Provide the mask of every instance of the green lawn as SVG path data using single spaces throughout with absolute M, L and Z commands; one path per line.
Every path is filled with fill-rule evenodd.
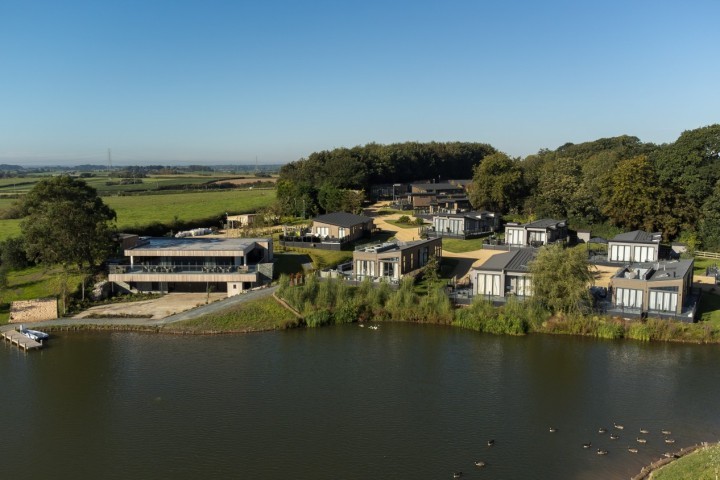
M 706 268 L 712 266 L 716 265 L 720 266 L 720 259 L 711 259 L 699 257 L 695 257 L 694 266 L 694 275 L 706 275 Z
M 654 472 L 651 477 L 654 480 L 716 480 L 720 474 L 720 446 L 716 445 L 711 447 L 701 449 L 671 463 Z
M 483 243 L 483 238 L 479 238 L 466 240 L 460 239 L 443 237 L 442 242 L 443 250 L 454 253 L 461 253 L 478 250 L 482 249 Z
M 62 277 L 60 269 L 56 268 L 47 271 L 42 267 L 37 266 L 19 271 L 13 271 L 8 274 L 8 286 L 0 290 L 0 324 L 6 324 L 9 318 L 9 303 L 16 300 L 25 300 L 59 295 L 61 291 L 61 283 Z M 71 275 L 68 279 L 68 292 L 74 292 L 79 288 L 81 277 L 77 275 Z
M 272 296 L 246 302 L 211 315 L 206 315 L 197 319 L 188 320 L 167 325 L 163 330 L 195 333 L 224 331 L 229 332 L 243 332 L 273 330 L 292 328 L 299 325 L 299 321 L 295 315 L 282 306 Z
M 412 221 L 408 223 L 404 222 L 400 222 L 397 220 L 386 220 L 386 222 L 396 226 L 400 228 L 407 229 L 411 229 L 415 228 L 416 229 L 420 227 L 421 226 L 417 224 Z
M 720 295 L 716 293 L 712 293 L 704 292 L 700 299 L 697 312 L 697 318 L 702 322 L 708 322 L 719 328 L 720 326 Z
M 274 266 L 273 273 L 275 278 L 280 278 L 278 277 L 283 274 L 300 273 L 304 271 L 302 265 L 308 263 L 312 263 L 312 259 L 308 254 L 291 251 L 290 252 L 278 253 L 274 253 Z

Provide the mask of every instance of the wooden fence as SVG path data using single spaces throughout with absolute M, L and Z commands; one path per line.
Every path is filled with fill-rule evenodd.
M 695 255 L 696 257 L 700 257 L 714 259 L 720 259 L 720 253 L 711 252 L 697 251 L 696 250 Z

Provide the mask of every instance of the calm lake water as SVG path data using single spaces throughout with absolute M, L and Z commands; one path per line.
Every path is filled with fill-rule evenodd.
M 231 336 L 191 337 L 125 333 L 85 333 L 57 335 L 45 351 L 26 354 L 6 344 L 0 351 L 0 404 L 4 410 L 0 424 L 1 477 L 11 479 L 142 478 L 165 479 L 229 478 L 250 479 L 451 479 L 453 471 L 464 471 L 463 479 L 601 479 L 628 478 L 668 449 L 659 430 L 672 429 L 676 449 L 700 441 L 720 438 L 720 347 L 600 341 L 554 336 L 496 337 L 447 327 L 382 324 L 378 330 L 349 326 Z M 651 430 L 637 456 L 627 452 L 642 428 Z M 596 432 L 603 425 L 612 432 L 613 422 L 625 424 L 618 441 Z M 472 464 L 479 459 L 489 463 L 482 471 Z M 609 456 L 597 456 L 597 447 L 609 449 Z M 591 440 L 593 449 L 581 448 Z

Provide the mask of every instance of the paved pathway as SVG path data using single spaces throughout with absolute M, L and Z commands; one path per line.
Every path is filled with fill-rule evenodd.
M 39 322 L 33 322 L 33 327 L 54 326 L 91 325 L 143 326 L 153 327 L 172 323 L 184 320 L 196 318 L 206 314 L 214 313 L 220 310 L 252 300 L 269 296 L 277 290 L 278 286 L 274 286 L 253 291 L 227 298 L 161 319 L 143 318 L 83 318 L 81 319 L 69 317 Z M 17 324 L 9 324 L 5 325 L 0 325 L 0 331 L 10 330 L 15 328 Z

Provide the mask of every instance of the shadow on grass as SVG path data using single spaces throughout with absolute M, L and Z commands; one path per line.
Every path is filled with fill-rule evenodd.
M 312 263 L 312 259 L 309 255 L 302 253 L 297 253 L 287 252 L 285 253 L 275 253 L 274 258 L 275 258 L 275 262 L 273 273 L 275 278 L 279 278 L 281 274 L 301 273 L 303 272 L 302 264 Z

